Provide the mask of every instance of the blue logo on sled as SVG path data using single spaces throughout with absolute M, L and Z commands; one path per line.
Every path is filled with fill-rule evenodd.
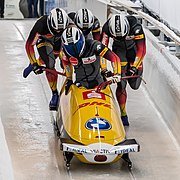
M 93 118 L 87 121 L 86 126 L 87 129 L 92 130 L 92 129 L 99 130 L 97 129 L 102 130 L 107 130 L 111 129 L 111 127 L 110 123 L 106 120 L 102 118 L 96 117 L 98 118 Z

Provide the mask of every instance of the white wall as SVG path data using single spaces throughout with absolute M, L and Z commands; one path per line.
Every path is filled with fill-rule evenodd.
M 87 8 L 92 11 L 92 13 L 96 16 L 97 16 L 101 23 L 102 25 L 106 20 L 107 12 L 107 8 L 106 4 L 102 3 L 98 2 L 100 1 L 94 0 L 68 0 L 68 9 L 67 7 L 68 12 L 75 11 L 76 11 L 81 8 Z
M 5 18 L 12 19 L 22 19 L 23 17 L 23 16 L 19 9 L 19 1 L 21 0 L 5 0 L 5 11 L 4 9 L 5 13 Z
M 94 15 L 98 17 L 102 25 L 106 21 L 107 11 L 107 6 L 103 3 L 98 2 L 100 1 L 94 0 L 45 0 L 45 12 L 48 14 L 51 9 L 55 7 L 60 7 L 64 9 L 68 12 L 72 11 L 76 11 L 81 8 L 87 8 L 91 10 Z M 19 9 L 19 1 L 21 0 L 5 0 L 5 18 L 12 19 L 19 19 L 23 18 L 23 16 Z M 26 0 L 22 0 L 22 1 L 27 3 Z M 24 3 L 23 5 L 25 5 Z
M 169 23 L 170 26 L 180 31 L 180 19 L 179 21 L 180 13 L 180 1 L 178 0 L 142 0 L 142 2 L 144 2 L 146 6 L 158 14 L 159 14 L 160 17 Z
M 150 32 L 146 30 L 147 44 L 147 53 L 144 60 L 144 78 L 148 84 L 144 86 L 153 101 L 156 105 L 156 107 L 159 111 L 166 123 L 177 140 L 180 144 L 179 128 L 180 130 L 180 109 L 179 111 L 180 103 L 180 63 L 179 59 L 169 53 L 169 52 L 163 45 L 159 44 L 157 38 L 154 37 Z M 159 119 L 156 120 L 159 121 Z

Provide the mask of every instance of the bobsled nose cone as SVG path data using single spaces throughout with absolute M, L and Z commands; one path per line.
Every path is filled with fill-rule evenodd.
M 105 162 L 107 160 L 107 156 L 105 155 L 96 155 L 94 158 L 95 161 L 98 162 Z

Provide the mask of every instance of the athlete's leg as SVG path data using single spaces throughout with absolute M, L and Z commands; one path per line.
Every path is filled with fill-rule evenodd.
M 127 97 L 126 86 L 127 82 L 128 81 L 124 80 L 122 81 L 119 83 L 118 83 L 116 91 L 116 97 L 120 108 L 121 114 L 121 116 L 127 116 L 126 107 L 126 103 Z
M 53 51 L 53 46 L 48 42 L 42 41 L 44 42 L 40 42 L 37 46 L 38 52 L 41 58 L 45 64 L 47 68 L 51 69 L 55 69 L 55 57 Z M 50 102 L 50 108 L 51 110 L 55 110 L 58 103 L 59 98 L 57 88 L 57 80 L 58 76 L 57 74 L 53 74 L 48 72 L 46 72 L 46 76 L 50 87 L 52 91 L 52 98 Z
M 117 100 L 120 108 L 121 116 L 122 121 L 125 126 L 128 126 L 129 125 L 128 118 L 126 110 L 127 93 L 126 90 L 127 80 L 123 80 L 117 84 L 116 95 Z M 126 58 L 126 49 L 123 49 L 115 46 L 114 48 L 113 46 L 113 51 L 120 57 L 121 63 L 122 74 L 121 75 L 122 77 L 126 76 L 126 73 L 129 65 Z
M 27 0 L 28 6 L 28 10 L 29 14 L 28 17 L 31 18 L 33 17 L 32 10 L 33 0 Z
M 64 59 L 65 61 L 68 60 L 65 54 L 64 53 L 62 47 L 61 49 L 62 45 L 60 40 L 59 40 L 55 42 L 53 47 L 54 53 L 54 54 L 56 58 L 59 57 L 60 62 L 60 66 L 63 70 L 64 68 L 62 62 Z
M 1 0 L 0 3 L 0 18 L 4 18 L 4 11 L 5 5 L 4 7 L 5 1 L 6 0 Z

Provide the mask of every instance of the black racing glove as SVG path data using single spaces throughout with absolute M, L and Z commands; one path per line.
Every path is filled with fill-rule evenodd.
M 33 66 L 33 72 L 37 75 L 43 73 L 44 69 L 44 67 L 40 66 L 36 63 L 35 63 L 31 66 Z
M 132 76 L 136 74 L 137 73 L 137 69 L 133 66 L 128 70 L 127 74 L 128 76 Z
M 73 81 L 71 80 L 67 80 L 65 86 L 65 95 L 67 95 L 70 87 L 73 83 Z
M 107 78 L 108 77 L 114 76 L 113 75 L 113 73 L 112 72 L 107 70 L 103 70 L 102 72 L 101 70 L 101 74 L 102 76 Z

